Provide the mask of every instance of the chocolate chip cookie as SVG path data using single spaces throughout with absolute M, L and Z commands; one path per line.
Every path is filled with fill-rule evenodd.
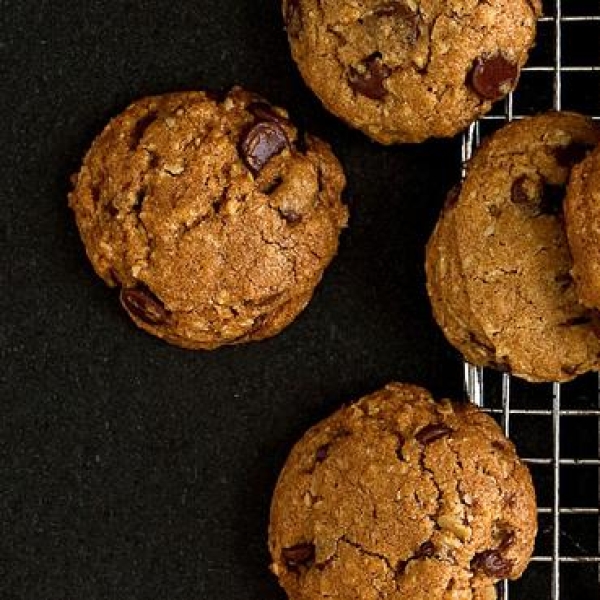
M 307 83 L 330 111 L 381 143 L 419 142 L 431 137 L 453 136 L 475 119 L 490 110 L 492 103 L 502 98 L 514 88 L 535 38 L 537 18 L 542 14 L 540 0 L 357 0 L 349 2 L 334 0 L 283 0 L 283 11 L 293 57 Z
M 599 147 L 578 165 L 572 171 L 565 202 L 565 218 L 567 235 L 573 259 L 573 266 L 572 273 L 577 286 L 579 298 L 586 306 L 600 310 L 600 147 Z M 590 150 L 584 146 L 581 151 Z
M 306 305 L 337 249 L 339 235 L 347 220 L 347 211 L 340 198 L 346 181 L 341 167 L 328 145 L 313 136 L 300 134 L 285 112 L 253 94 L 235 88 L 223 98 L 201 92 L 176 93 L 139 100 L 110 122 L 88 151 L 69 198 L 88 255 L 96 272 L 110 286 L 119 288 L 121 305 L 139 327 L 173 344 L 195 350 L 272 337 L 292 321 Z
M 584 372 L 600 368 L 600 316 L 581 305 L 571 274 L 572 262 L 565 234 L 562 205 L 571 168 L 600 140 L 600 130 L 586 117 L 569 113 L 550 113 L 510 124 L 494 134 L 481 147 L 469 165 L 463 186 L 450 195 L 436 228 L 428 244 L 426 264 L 428 290 L 435 318 L 452 344 L 473 364 L 500 368 L 531 381 L 567 381 Z
M 273 571 L 291 600 L 317 600 L 323 598 L 377 600 L 395 599 L 426 600 L 492 600 L 497 597 L 493 585 L 502 578 L 518 578 L 523 572 L 531 555 L 537 528 L 535 495 L 530 474 L 494 420 L 469 403 L 435 402 L 426 390 L 410 385 L 395 383 L 340 410 L 308 431 L 292 450 L 277 483 L 272 502 L 269 537 Z

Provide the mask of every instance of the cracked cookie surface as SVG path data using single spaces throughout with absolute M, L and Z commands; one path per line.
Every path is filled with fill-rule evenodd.
M 600 318 L 581 304 L 570 272 L 572 263 L 565 233 L 562 205 L 571 168 L 600 140 L 600 130 L 586 117 L 569 113 L 548 113 L 507 125 L 486 140 L 468 166 L 466 178 L 461 188 L 446 206 L 428 244 L 426 264 L 428 290 L 435 317 L 450 342 L 474 364 L 497 367 L 532 381 L 567 381 L 584 372 L 600 368 Z
M 283 12 L 293 57 L 307 83 L 330 111 L 381 143 L 419 142 L 431 137 L 446 137 L 454 135 L 491 108 L 493 102 L 503 97 L 516 86 L 520 71 L 534 42 L 537 18 L 542 14 L 540 0 L 349 0 L 283 0 Z
M 274 335 L 290 323 L 307 304 L 325 269 L 337 251 L 339 235 L 347 220 L 347 211 L 340 198 L 346 181 L 341 167 L 328 145 L 313 136 L 299 134 L 283 109 L 274 107 L 256 95 L 235 88 L 223 98 L 202 92 L 186 92 L 146 98 L 134 103 L 107 125 L 88 151 L 69 198 L 88 255 L 96 272 L 110 286 L 120 287 L 121 304 L 138 326 L 172 344 L 195 349 L 209 349 L 225 344 L 257 340 Z
M 587 306 L 600 311 L 600 145 L 589 156 L 573 169 L 569 182 L 565 204 L 565 219 L 567 236 L 573 259 L 573 266 L 572 273 L 576 283 L 580 300 Z
M 493 585 L 503 577 L 516 578 L 523 572 L 530 557 L 536 533 L 536 503 L 530 474 L 493 420 L 472 405 L 443 401 L 437 404 L 426 390 L 415 386 L 394 383 L 340 410 L 310 429 L 291 451 L 277 483 L 272 502 L 269 539 L 273 570 L 291 600 L 316 600 L 321 598 L 377 600 L 491 600 L 496 597 Z

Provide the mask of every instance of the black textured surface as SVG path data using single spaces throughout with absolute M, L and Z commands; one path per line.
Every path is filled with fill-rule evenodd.
M 391 148 L 379 147 L 326 114 L 302 83 L 290 59 L 277 2 L 249 0 L 142 0 L 134 1 L 0 0 L 0 111 L 3 117 L 0 174 L 1 253 L 0 338 L 0 598 L 8 600 L 184 599 L 275 600 L 284 597 L 267 569 L 266 529 L 270 496 L 279 469 L 292 444 L 306 428 L 343 403 L 394 379 L 425 384 L 437 394 L 460 395 L 462 370 L 458 355 L 446 344 L 431 318 L 424 288 L 423 249 L 446 191 L 458 174 L 459 140 Z M 287 331 L 270 341 L 206 353 L 177 350 L 137 330 L 120 309 L 115 295 L 91 272 L 65 201 L 71 175 L 91 141 L 107 120 L 137 97 L 178 89 L 227 88 L 234 84 L 243 85 L 290 109 L 296 121 L 329 140 L 346 167 L 351 220 L 338 255 L 308 309 Z

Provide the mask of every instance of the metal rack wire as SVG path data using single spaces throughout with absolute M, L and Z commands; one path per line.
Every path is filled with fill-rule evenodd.
M 509 374 L 494 375 L 480 368 L 465 363 L 464 372 L 465 387 L 470 400 L 498 418 L 507 436 L 513 434 L 513 425 L 526 420 L 525 428 L 530 427 L 533 419 L 549 421 L 546 433 L 551 436 L 551 443 L 544 447 L 542 455 L 524 458 L 532 470 L 540 505 L 538 512 L 540 520 L 547 519 L 546 526 L 539 529 L 548 537 L 545 546 L 539 538 L 530 569 L 523 578 L 531 578 L 529 585 L 502 581 L 499 592 L 502 599 L 549 598 L 555 600 L 599 598 L 600 592 L 600 376 L 589 379 L 583 402 L 571 384 L 536 388 L 536 394 L 546 394 L 536 408 L 518 405 L 516 388 L 527 389 L 526 384 L 512 378 Z M 463 137 L 462 156 L 464 166 L 478 145 L 484 128 L 494 129 L 509 121 L 549 108 L 579 110 L 600 120 L 600 0 L 547 0 L 539 26 L 540 44 L 546 43 L 547 50 L 538 53 L 523 70 L 519 88 L 505 100 L 502 113 L 490 114 L 473 124 Z M 529 78 L 543 73 L 550 78 L 546 83 L 551 101 L 544 106 L 519 101 Z M 588 78 L 591 89 L 596 91 L 586 105 L 565 100 L 565 90 L 569 90 L 567 78 L 573 76 Z M 572 420 L 569 434 L 582 430 L 596 439 L 576 457 L 565 456 L 563 431 Z M 575 470 L 574 477 L 594 480 L 576 506 L 562 486 L 566 468 Z M 592 51 L 584 54 L 597 64 L 584 65 L 574 62 L 572 57 L 566 56 L 565 49 L 576 42 Z M 551 471 L 544 477 L 536 477 L 535 468 L 544 468 Z M 543 100 L 544 96 L 538 83 L 531 89 Z M 547 568 L 536 573 L 535 566 L 539 564 Z M 530 391 L 537 386 L 529 385 Z

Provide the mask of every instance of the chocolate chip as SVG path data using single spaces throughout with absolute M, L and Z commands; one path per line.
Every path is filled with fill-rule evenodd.
M 562 214 L 562 208 L 565 195 L 565 187 L 560 185 L 547 184 L 544 185 L 543 192 L 539 208 L 541 214 L 554 216 Z
M 247 106 L 248 111 L 256 117 L 259 121 L 279 123 L 280 124 L 285 124 L 289 122 L 289 120 L 276 112 L 272 106 L 265 102 L 254 102 Z
M 388 92 L 383 84 L 386 79 L 391 75 L 392 71 L 382 60 L 381 54 L 377 52 L 364 59 L 357 68 L 351 67 L 348 79 L 349 85 L 354 91 L 371 99 L 378 100 L 382 99 Z
M 481 57 L 477 59 L 471 73 L 471 84 L 475 91 L 483 98 L 487 100 L 498 100 L 507 94 L 514 86 L 518 77 L 519 72 L 517 64 L 506 58 L 501 54 L 497 54 L 492 56 Z
M 289 146 L 289 142 L 286 133 L 278 123 L 267 121 L 262 121 L 257 123 L 248 130 L 244 136 L 240 144 L 240 150 L 243 160 L 251 171 L 256 175 L 265 165 L 270 159 L 280 153 L 285 147 Z
M 130 289 L 122 289 L 120 293 L 120 298 L 122 303 L 126 310 L 136 317 L 145 322 L 150 324 L 157 325 L 164 323 L 168 317 L 168 313 L 161 301 L 146 288 L 139 287 Z
M 405 439 L 403 435 L 399 434 L 397 434 L 397 440 L 396 455 L 399 460 L 404 460 L 404 457 L 402 451 L 403 447 L 405 443 Z
M 330 445 L 331 444 L 327 443 L 321 446 L 316 450 L 315 457 L 316 462 L 319 463 L 323 462 L 328 456 Z
M 282 549 L 282 558 L 288 568 L 296 568 L 302 566 L 307 566 L 314 561 L 315 555 L 315 546 L 311 543 L 302 543 L 291 547 Z
M 302 27 L 301 0 L 288 0 L 286 8 L 285 17 L 286 28 L 289 35 L 293 37 L 298 37 L 301 31 Z
M 425 541 L 420 547 L 417 551 L 414 556 L 416 558 L 425 558 L 433 556 L 435 551 L 435 545 L 430 541 Z
M 579 142 L 574 142 L 566 146 L 559 146 L 552 150 L 558 164 L 563 167 L 570 168 L 582 161 L 593 147 L 591 145 Z
M 482 571 L 490 577 L 501 579 L 508 577 L 511 573 L 514 561 L 504 558 L 498 550 L 489 550 L 475 555 L 471 563 L 472 569 L 476 571 Z
M 443 437 L 450 435 L 454 431 L 449 427 L 442 423 L 435 423 L 427 426 L 421 429 L 415 436 L 418 442 L 424 445 L 427 445 Z

